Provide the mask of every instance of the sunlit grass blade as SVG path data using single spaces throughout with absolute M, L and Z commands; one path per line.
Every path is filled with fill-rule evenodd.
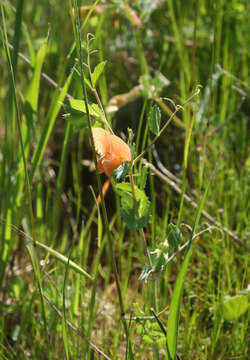
M 184 284 L 189 262 L 191 255 L 191 250 L 194 237 L 196 229 L 198 225 L 200 218 L 211 182 L 211 179 L 206 188 L 202 198 L 199 206 L 197 210 L 194 222 L 190 236 L 189 242 L 186 249 L 183 262 L 179 271 L 171 300 L 169 313 L 167 326 L 166 347 L 166 360 L 175 360 L 177 351 L 178 330 L 179 324 L 180 310 L 183 293 Z
M 15 29 L 13 43 L 13 50 L 11 58 L 13 69 L 14 80 L 16 78 L 18 58 L 18 54 L 20 43 L 20 41 L 22 34 L 21 28 L 23 11 L 23 6 L 24 0 L 19 0 L 17 4 L 15 22 Z M 11 145 L 9 150 L 14 158 L 17 144 L 17 137 L 15 125 L 16 118 L 15 117 L 15 110 L 12 87 L 10 86 L 10 90 L 8 98 L 9 102 L 9 114 L 10 118 L 8 122 L 10 126 L 8 130 L 9 135 L 7 136 L 11 137 Z
M 30 174 L 30 180 L 32 181 L 35 171 L 37 167 L 41 163 L 44 153 L 47 144 L 53 128 L 55 123 L 56 118 L 64 100 L 66 94 L 70 85 L 73 73 L 71 72 L 66 81 L 60 93 L 59 94 L 55 104 L 54 105 L 53 110 L 50 116 L 47 117 L 40 139 L 32 158 L 32 166 Z
M 18 140 L 16 125 L 15 95 L 10 76 L 9 78 L 8 101 L 7 111 L 5 115 L 4 138 L 2 152 L 3 156 L 0 162 L 0 189 L 8 188 L 9 192 L 8 197 L 1 196 L 0 203 L 0 213 L 2 207 L 2 213 L 5 217 L 7 221 L 2 231 L 2 250 L 0 255 L 1 259 L 0 272 L 0 284 L 4 273 L 6 263 L 11 253 L 11 241 L 9 229 L 13 216 L 13 200 L 11 196 L 11 190 L 10 168 L 15 158 L 17 146 L 18 146 Z M 15 14 L 15 25 L 13 45 L 13 52 L 11 58 L 14 79 L 16 78 L 18 55 L 18 53 L 21 35 L 21 28 L 23 9 L 23 0 L 19 0 Z
M 15 33 L 13 46 L 12 61 L 14 77 L 16 77 L 17 64 L 18 58 L 19 45 L 20 41 L 21 33 L 22 17 L 24 0 L 19 0 L 17 6 L 16 12 L 15 29 Z
M 91 280 L 93 280 L 92 276 L 89 274 L 79 266 L 77 264 L 70 260 L 68 262 L 68 258 L 55 250 L 37 241 L 36 240 L 36 245 L 46 250 L 47 251 L 54 257 L 58 260 L 66 265 L 68 264 L 69 268 L 70 268 L 75 271 L 81 275 L 86 277 Z
M 66 268 L 64 277 L 63 288 L 63 302 L 62 321 L 62 334 L 63 342 L 64 346 L 65 356 L 67 360 L 69 359 L 69 348 L 67 332 L 66 312 L 66 296 L 65 291 L 66 293 L 66 287 L 68 279 L 69 268 L 70 258 L 72 250 L 72 248 L 71 247 L 70 253 L 67 260 Z
M 60 211 L 62 202 L 61 199 L 61 195 L 63 190 L 63 186 L 64 186 L 67 167 L 67 161 L 68 149 L 69 141 L 71 133 L 71 126 L 70 122 L 67 122 L 66 126 L 64 139 L 63 143 L 59 170 L 56 183 L 56 187 L 54 199 L 53 214 L 53 220 L 54 218 L 53 225 L 53 233 L 56 233 L 58 230 L 58 226 L 60 219 Z
M 189 63 L 188 54 L 184 46 L 183 45 L 183 40 L 182 29 L 181 25 L 183 25 L 181 21 L 182 17 L 180 15 L 179 19 L 179 23 L 177 23 L 176 12 L 174 8 L 174 4 L 173 0 L 169 0 L 168 2 L 171 19 L 172 23 L 173 31 L 175 36 L 179 59 L 183 68 L 186 78 L 187 82 L 189 85 L 190 79 Z
M 38 100 L 39 94 L 41 73 L 47 50 L 48 40 L 48 36 L 44 41 L 37 54 L 35 62 L 35 65 L 31 81 L 27 91 L 27 93 L 24 104 L 24 112 L 21 127 L 21 129 L 24 147 L 24 152 L 26 159 L 28 159 L 30 151 L 32 139 L 32 135 L 35 118 L 38 108 Z M 19 178 L 16 199 L 17 206 L 21 205 L 24 183 L 25 183 L 24 170 L 24 166 L 21 161 L 19 167 L 17 174 L 18 180 Z M 22 151 L 20 146 L 18 153 L 19 159 L 22 155 Z
M 97 201 L 97 199 L 94 192 L 93 188 L 91 186 L 91 191 L 93 195 L 96 205 L 98 216 L 98 247 L 102 246 L 101 245 L 102 239 L 103 228 L 101 214 L 99 205 Z
M 11 82 L 12 91 L 14 96 L 13 97 L 15 107 L 16 115 L 16 120 L 18 129 L 18 133 L 20 138 L 20 144 L 22 164 L 23 172 L 22 177 L 24 178 L 24 182 L 26 186 L 26 192 L 28 200 L 28 204 L 29 208 L 28 215 L 30 221 L 32 236 L 35 240 L 34 223 L 34 219 L 32 203 L 30 183 L 28 174 L 27 161 L 26 157 L 21 123 L 21 119 L 18 106 L 17 99 L 17 93 L 14 74 L 10 55 L 8 45 L 8 41 L 6 24 L 4 11 L 3 4 L 1 4 L 1 12 L 3 24 L 3 31 L 1 27 L 1 35 L 3 42 L 5 50 Z M 30 257 L 32 264 L 35 277 L 39 292 L 42 311 L 42 315 L 44 328 L 45 337 L 48 344 L 49 343 L 47 323 L 44 301 L 42 295 L 42 285 L 40 275 L 38 259 L 34 245 L 34 242 L 32 242 L 29 249 L 34 251 L 30 251 Z
M 33 121 L 38 108 L 38 102 L 40 83 L 41 73 L 47 50 L 48 42 L 48 37 L 46 37 L 36 56 L 34 71 L 32 77 L 27 93 L 25 100 L 24 107 L 24 114 L 25 118 L 22 123 L 22 133 L 24 140 L 25 145 L 27 145 L 27 138 L 29 130 Z

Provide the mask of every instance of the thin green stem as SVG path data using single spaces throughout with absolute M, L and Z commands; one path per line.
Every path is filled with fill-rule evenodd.
M 94 142 L 89 111 L 87 93 L 84 78 L 83 64 L 82 43 L 80 28 L 80 24 L 79 11 L 78 7 L 77 0 L 73 0 L 74 9 L 76 14 L 74 23 L 75 27 L 76 35 L 75 33 L 76 39 L 76 43 L 79 57 L 80 61 L 81 79 L 83 95 L 85 104 L 90 138 L 92 149 L 96 170 L 98 189 L 101 199 L 101 203 L 104 221 L 106 231 L 111 254 L 113 273 L 114 271 L 115 280 L 119 301 L 121 317 L 124 328 L 127 337 L 128 339 L 128 329 L 125 319 L 124 321 L 124 316 L 125 312 L 124 307 L 119 279 L 117 268 L 111 236 L 106 209 L 102 192 L 102 188 L 101 183 L 100 176 L 97 170 L 97 160 L 94 146 Z
M 136 142 L 136 153 L 138 153 L 139 149 L 140 140 L 142 127 L 144 115 L 145 113 L 146 107 L 148 100 L 149 99 L 145 98 L 142 109 L 139 120 L 139 123 L 137 131 Z
M 21 122 L 20 115 L 17 102 L 17 93 L 15 83 L 15 78 L 12 64 L 8 46 L 8 42 L 6 26 L 5 18 L 4 13 L 3 4 L 1 4 L 1 9 L 3 24 L 3 32 L 1 28 L 1 35 L 5 50 L 9 68 L 10 72 L 11 83 L 13 91 L 14 96 L 13 97 L 16 113 L 18 131 L 20 142 L 22 158 L 24 169 L 25 175 L 26 191 L 28 199 L 29 211 L 29 215 L 31 226 L 31 230 L 33 242 L 33 246 L 32 249 L 29 249 L 29 254 L 30 254 L 33 267 L 38 286 L 42 308 L 42 314 L 43 316 L 46 339 L 49 345 L 49 339 L 48 334 L 47 325 L 44 302 L 42 294 L 42 288 L 40 274 L 39 262 L 38 257 L 36 251 L 35 232 L 34 227 L 34 216 L 33 212 L 32 203 L 31 191 L 28 172 L 27 167 L 27 162 L 25 154 L 24 146 L 21 127 Z M 34 264 L 32 260 L 32 256 L 34 256 L 35 262 Z
M 108 128 L 111 133 L 111 134 L 115 134 L 114 133 L 106 117 L 106 115 L 99 96 L 97 91 L 96 88 L 93 88 L 92 90 L 95 96 L 99 107 L 103 115 L 104 121 Z
M 200 93 L 200 87 L 197 87 L 197 89 L 194 94 L 189 97 L 182 105 L 177 105 L 174 112 L 172 114 L 166 123 L 155 137 L 149 144 L 144 151 L 133 160 L 133 162 L 132 166 L 134 166 L 144 155 L 152 146 L 160 137 L 170 123 L 173 119 L 177 112 L 181 109 L 196 96 Z
M 129 174 L 130 182 L 131 186 L 132 196 L 133 198 L 136 215 L 137 217 L 139 216 L 137 202 L 136 200 L 135 187 L 132 170 L 131 170 Z M 144 242 L 148 259 L 149 263 L 152 269 L 152 262 L 149 250 L 147 244 L 146 238 L 144 233 L 143 228 L 140 228 L 139 232 Z

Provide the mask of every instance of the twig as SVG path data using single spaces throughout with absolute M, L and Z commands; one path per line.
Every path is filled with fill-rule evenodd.
M 181 184 L 182 182 L 179 178 L 170 172 L 163 164 L 160 160 L 158 153 L 154 144 L 152 147 L 152 153 L 155 160 L 158 168 L 160 169 L 162 173 L 172 180 L 176 182 L 175 183 Z
M 228 235 L 237 243 L 241 246 L 242 246 L 249 252 L 250 252 L 250 248 L 243 242 L 241 241 L 237 235 L 226 227 L 221 225 L 219 222 L 208 213 L 204 210 L 202 210 L 202 215 L 205 217 L 212 223 L 216 226 L 221 229 Z M 181 194 L 181 190 L 178 186 L 174 181 L 170 179 L 161 172 L 153 165 L 144 159 L 142 159 L 142 161 L 146 167 L 147 167 L 157 176 L 162 180 L 167 183 L 179 194 Z M 194 208 L 198 207 L 197 203 L 189 196 L 185 193 L 184 195 L 184 199 L 191 204 Z
M 94 344 L 85 337 L 80 330 L 80 329 L 75 326 L 66 318 L 66 322 L 69 327 L 79 336 L 84 340 L 85 340 L 90 347 L 99 355 L 103 356 L 106 360 L 111 360 L 111 358 L 110 358 L 104 353 Z M 44 298 L 46 301 L 57 314 L 58 316 L 62 318 L 63 316 L 61 311 L 49 300 L 45 294 L 42 294 Z
M 170 123 L 173 119 L 177 112 L 179 111 L 196 96 L 200 93 L 200 89 L 201 87 L 202 86 L 198 85 L 196 91 L 181 105 L 176 105 L 175 110 L 171 115 L 168 120 L 160 130 L 159 132 L 154 138 L 148 145 L 145 150 L 133 160 L 132 167 L 141 159 L 144 155 L 155 143 L 160 137 Z

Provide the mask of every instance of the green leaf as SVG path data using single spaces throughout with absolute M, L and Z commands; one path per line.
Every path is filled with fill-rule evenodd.
M 182 234 L 178 227 L 172 223 L 170 223 L 167 227 L 166 233 L 169 246 L 171 246 L 175 248 L 176 249 L 178 249 L 178 246 L 181 244 L 182 240 Z
M 145 314 L 140 307 L 138 303 L 135 303 L 134 306 L 134 316 L 141 317 L 145 315 Z
M 40 84 L 41 72 L 47 49 L 48 41 L 48 36 L 44 41 L 37 54 L 35 62 L 35 65 L 32 77 L 26 96 L 24 106 L 24 113 L 22 125 L 22 134 L 24 142 L 26 144 L 26 156 L 28 155 L 29 147 L 28 145 L 30 140 L 30 132 L 34 121 L 38 106 L 38 101 Z
M 167 265 L 169 262 L 169 248 L 167 242 L 163 242 L 159 243 L 157 248 L 153 251 L 150 252 L 150 255 L 152 263 L 152 267 L 148 266 L 150 265 L 145 265 L 143 270 L 139 278 L 139 280 L 143 280 L 147 283 L 149 276 L 153 276 L 162 277 L 165 273 Z
M 125 178 L 129 173 L 131 166 L 131 164 L 127 164 L 127 162 L 123 162 L 120 166 L 113 171 L 113 174 L 118 181 L 121 180 L 125 179 Z
M 121 215 L 124 221 L 129 229 L 138 229 L 142 227 L 146 226 L 149 220 L 149 202 L 146 194 L 135 186 L 135 195 L 137 204 L 138 212 L 138 216 L 137 216 L 132 195 L 131 185 L 128 183 L 121 183 L 116 185 L 117 192 L 121 197 Z
M 81 75 L 79 71 L 75 68 L 74 69 L 74 78 L 75 78 L 79 81 L 81 82 Z M 91 87 L 90 81 L 86 78 L 88 77 L 84 76 L 84 83 L 88 86 L 90 90 L 93 90 L 92 85 Z
M 39 95 L 41 72 L 47 49 L 48 39 L 47 37 L 44 41 L 37 54 L 35 62 L 35 65 L 32 77 L 26 96 L 23 109 L 22 134 L 24 144 L 24 148 L 26 159 L 29 157 L 30 147 L 32 140 L 32 132 L 35 127 L 35 119 L 38 107 L 38 99 Z M 18 188 L 16 198 L 16 203 L 20 206 L 23 193 L 23 189 L 25 181 L 24 173 L 24 164 L 25 163 L 21 162 L 19 167 L 18 174 L 19 181 L 18 182 Z M 21 157 L 22 151 L 20 146 L 18 152 L 18 157 Z
M 91 73 L 92 84 L 93 82 L 93 86 L 94 88 L 98 80 L 104 69 L 106 62 L 107 61 L 102 61 L 104 62 L 99 63 L 95 68 L 92 74 Z
M 140 84 L 143 85 L 144 90 L 143 91 L 144 96 L 148 98 L 153 98 L 161 91 L 164 86 L 168 86 L 170 82 L 169 81 L 162 73 L 158 72 L 156 72 L 154 77 L 152 78 L 150 75 L 146 74 L 141 76 L 139 80 Z
M 77 111 L 72 108 L 68 107 L 69 108 L 69 112 L 63 115 L 66 120 L 69 121 L 73 128 L 73 130 L 78 130 L 84 128 L 88 126 L 88 124 L 86 116 L 84 116 L 82 112 Z
M 79 112 L 86 113 L 86 111 L 85 102 L 82 100 L 74 99 L 70 99 L 69 101 L 70 107 Z M 102 118 L 102 113 L 98 105 L 93 103 L 94 104 L 88 104 L 88 107 L 90 115 L 98 118 Z
M 27 46 L 29 51 L 29 54 L 31 65 L 33 68 L 35 64 L 35 52 L 32 41 L 31 36 L 28 29 L 27 25 L 23 22 L 22 23 L 22 29 L 24 36 L 26 39 Z
M 55 124 L 56 119 L 59 112 L 60 111 L 62 102 L 63 102 L 69 87 L 71 83 L 72 77 L 72 73 L 70 73 L 63 86 L 61 91 L 57 90 L 55 94 L 55 100 L 53 108 L 51 112 L 47 115 L 44 127 L 43 127 L 41 135 L 38 144 L 35 149 L 32 159 L 32 166 L 30 174 L 30 181 L 31 183 L 36 169 L 40 164 L 42 160 L 48 141 L 52 131 Z
M 153 105 L 150 109 L 149 113 L 148 114 L 149 127 L 152 133 L 158 136 L 160 129 L 161 113 L 159 108 L 157 105 Z
M 141 322 L 136 326 L 137 330 L 137 331 L 142 337 L 143 341 L 149 344 L 153 344 L 156 343 L 160 345 L 163 345 L 165 341 L 165 336 L 159 326 L 158 323 L 150 321 L 146 321 L 141 324 Z
M 148 265 L 145 265 L 141 274 L 140 275 L 139 280 L 141 281 L 145 280 L 143 281 L 147 282 L 149 276 L 152 272 L 152 270 L 151 266 L 147 264 Z
M 241 316 L 248 310 L 250 305 L 249 301 L 248 296 L 247 296 L 243 294 L 239 294 L 234 296 L 225 298 L 224 302 L 221 303 L 220 308 L 221 314 L 223 319 L 227 321 L 231 321 L 236 320 Z
M 44 41 L 37 54 L 33 76 L 27 93 L 26 100 L 30 105 L 32 111 L 36 112 L 37 110 L 39 92 L 40 80 L 41 76 L 41 72 L 43 64 L 47 50 L 48 40 L 48 36 Z
M 56 258 L 61 262 L 68 266 L 68 267 L 72 269 L 81 275 L 82 275 L 92 280 L 93 280 L 92 276 L 74 262 L 70 260 L 65 256 L 53 249 L 40 242 L 36 241 L 35 244 L 40 247 L 44 249 L 50 253 L 50 254 Z M 31 242 L 30 244 L 32 244 Z

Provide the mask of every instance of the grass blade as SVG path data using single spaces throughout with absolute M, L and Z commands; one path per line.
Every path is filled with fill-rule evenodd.
M 71 248 L 69 256 L 68 256 L 66 268 L 63 285 L 63 303 L 62 322 L 62 334 L 64 347 L 65 355 L 66 359 L 69 360 L 69 347 L 67 334 L 67 330 L 66 311 L 66 300 L 65 293 L 68 277 L 69 269 L 70 255 L 71 257 L 72 248 Z
M 17 100 L 17 93 L 15 81 L 11 59 L 8 46 L 8 41 L 6 24 L 4 11 L 3 4 L 1 4 L 1 12 L 3 23 L 3 31 L 1 27 L 1 35 L 5 50 L 6 56 L 8 63 L 8 68 L 11 81 L 11 85 L 13 94 L 14 94 L 13 98 L 15 107 L 18 132 L 20 139 L 20 144 L 22 164 L 23 172 L 22 177 L 24 178 L 24 182 L 26 186 L 26 191 L 28 199 L 29 212 L 28 213 L 31 226 L 32 235 L 33 239 L 35 239 L 34 224 L 34 219 L 32 203 L 31 191 L 28 173 L 27 162 L 24 145 L 23 136 L 21 125 L 21 120 Z M 31 243 L 30 244 L 30 248 L 33 252 L 30 251 L 30 257 L 32 264 L 33 269 L 35 276 L 37 286 L 39 291 L 40 299 L 42 310 L 42 315 L 45 335 L 47 343 L 49 344 L 49 341 L 45 308 L 44 301 L 42 295 L 42 287 L 40 275 L 38 258 L 36 253 L 36 249 L 34 245 L 35 240 Z
M 44 249 L 61 262 L 65 264 L 65 265 L 69 264 L 68 266 L 75 271 L 81 275 L 82 275 L 90 279 L 91 280 L 93 280 L 92 276 L 89 274 L 79 266 L 77 264 L 70 260 L 68 262 L 68 258 L 55 250 L 37 241 L 36 240 L 36 245 Z
M 174 290 L 171 301 L 169 314 L 167 326 L 167 332 L 166 341 L 167 353 L 166 360 L 175 360 L 176 358 L 177 347 L 178 331 L 181 304 L 185 279 L 187 272 L 189 262 L 191 255 L 191 249 L 194 236 L 197 226 L 199 222 L 207 195 L 211 183 L 211 179 L 206 188 L 198 208 L 196 214 L 190 237 L 187 247 L 182 265 L 177 278 Z
M 47 117 L 46 122 L 44 127 L 37 147 L 32 158 L 32 166 L 30 174 L 30 180 L 32 181 L 35 171 L 37 167 L 40 164 L 44 154 L 45 149 L 47 144 L 55 122 L 57 116 L 61 107 L 62 102 L 63 102 L 67 92 L 70 85 L 73 73 L 71 73 L 68 77 L 62 89 L 62 90 L 59 94 L 56 105 L 54 107 L 51 116 Z

